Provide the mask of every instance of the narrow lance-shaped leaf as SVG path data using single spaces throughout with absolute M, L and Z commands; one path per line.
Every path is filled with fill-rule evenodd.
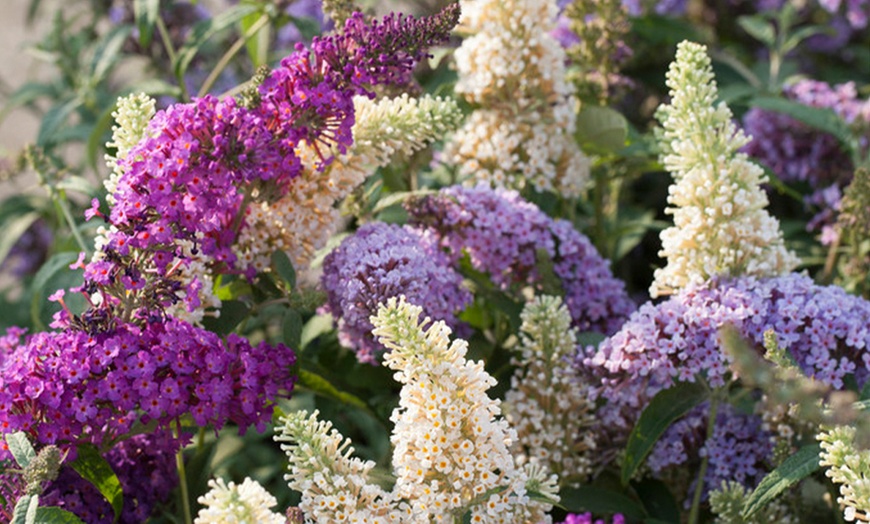
M 662 435 L 671 424 L 702 402 L 707 399 L 707 390 L 701 384 L 684 382 L 660 392 L 656 395 L 642 413 L 631 433 L 627 445 L 621 475 L 623 485 L 627 484 Z
M 139 32 L 139 42 L 141 46 L 147 48 L 150 44 L 159 13 L 159 8 L 160 0 L 134 0 L 134 15 L 137 28 Z
M 119 479 L 108 463 L 93 445 L 79 445 L 78 450 L 78 456 L 71 466 L 86 480 L 93 484 L 112 506 L 116 522 L 119 517 L 123 508 L 123 492 Z
M 819 456 L 821 449 L 820 444 L 812 444 L 803 447 L 793 455 L 789 457 L 778 467 L 764 478 L 748 498 L 741 515 L 743 519 L 749 519 L 758 511 L 763 508 L 786 489 L 820 469 Z
M 27 438 L 24 432 L 19 431 L 14 433 L 6 434 L 5 439 L 9 449 L 13 456 L 16 462 L 20 468 L 26 468 L 36 456 L 36 452 Z

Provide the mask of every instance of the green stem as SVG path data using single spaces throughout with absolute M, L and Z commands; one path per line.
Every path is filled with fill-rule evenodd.
M 697 479 L 688 521 L 688 524 L 697 524 L 699 516 L 700 510 L 701 499 L 705 484 L 705 479 L 709 461 L 709 456 L 705 455 L 702 459 Z M 706 438 L 708 442 L 712 437 L 715 427 L 719 400 L 718 395 L 714 393 L 711 397 L 707 426 Z
M 192 524 L 191 508 L 189 502 L 189 492 L 187 482 L 183 456 L 183 447 L 176 452 L 176 465 L 179 478 L 181 493 L 181 502 L 183 509 L 185 524 Z M 180 436 L 181 432 L 180 422 L 176 420 L 177 429 L 176 430 L 176 436 Z
M 219 76 L 226 68 L 234 56 L 243 48 L 245 44 L 263 28 L 269 21 L 268 15 L 264 14 L 241 36 L 224 54 L 215 66 L 211 71 L 201 87 L 197 95 L 199 97 L 204 97 L 209 91 L 217 80 Z
M 169 58 L 170 63 L 174 69 L 177 58 L 177 54 L 173 45 L 167 28 L 161 17 L 158 17 L 156 23 L 157 28 Z M 181 92 L 181 97 L 182 101 L 188 101 L 191 99 L 184 81 L 183 72 L 177 70 L 176 75 L 176 79 L 179 85 Z
M 607 238 L 605 224 L 605 218 L 604 205 L 606 186 L 607 188 L 606 174 L 600 170 L 596 170 L 594 174 L 594 214 L 595 218 L 594 229 L 597 250 L 607 259 L 611 258 L 607 247 Z
M 75 240 L 82 252 L 86 253 L 86 258 L 89 258 L 90 254 L 90 250 L 80 232 L 70 210 L 68 200 L 66 199 L 65 192 L 58 192 L 51 186 L 49 190 L 56 206 L 60 209 L 62 215 L 69 226 Z

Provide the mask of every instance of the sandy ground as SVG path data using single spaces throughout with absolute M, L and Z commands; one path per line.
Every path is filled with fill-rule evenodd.
M 36 42 L 44 33 L 48 20 L 42 17 L 32 25 L 25 25 L 26 13 L 31 0 L 4 0 L 0 12 L 0 102 L 4 104 L 9 93 L 29 80 L 39 78 L 40 69 L 44 72 L 48 69 L 38 62 L 25 50 L 28 44 Z M 27 110 L 19 109 L 9 114 L 0 124 L 0 151 L 7 152 L 14 151 L 35 138 L 38 125 L 38 118 Z M 56 3 L 43 0 L 41 12 L 47 13 L 51 4 Z

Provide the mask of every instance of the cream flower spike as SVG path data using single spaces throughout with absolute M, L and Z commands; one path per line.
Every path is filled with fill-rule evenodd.
M 822 432 L 817 436 L 822 449 L 820 456 L 820 465 L 827 468 L 824 474 L 839 486 L 840 495 L 837 500 L 844 511 L 844 521 L 851 522 L 856 520 L 865 521 L 870 520 L 870 450 L 862 450 L 855 447 L 855 428 L 848 426 L 838 426 Z
M 558 8 L 556 0 L 463 0 L 459 30 L 469 34 L 455 54 L 456 67 L 459 73 L 455 91 L 478 107 L 445 147 L 445 157 L 458 166 L 460 174 L 471 186 L 483 181 L 497 187 L 520 189 L 531 187 L 536 191 L 555 191 L 569 197 L 580 196 L 589 178 L 590 163 L 573 138 L 577 103 L 573 85 L 566 78 L 566 53 L 550 33 L 555 30 Z
M 123 173 L 122 168 L 118 165 L 118 161 L 125 158 L 130 150 L 145 136 L 147 125 L 156 112 L 154 99 L 141 93 L 122 97 L 117 100 L 116 110 L 111 114 L 117 124 L 112 127 L 113 133 L 112 140 L 105 145 L 116 150 L 115 155 L 105 155 L 105 159 L 108 166 L 112 170 L 112 174 L 104 181 L 104 185 L 108 192 L 106 199 L 110 206 L 114 204 L 114 193 L 117 187 L 118 181 Z
M 450 340 L 451 329 L 441 320 L 426 327 L 430 319 L 419 320 L 423 309 L 408 303 L 401 297 L 389 299 L 370 320 L 376 328 L 372 331 L 389 350 L 385 357 L 385 365 L 396 371 L 395 379 L 403 384 L 399 404 L 391 418 L 395 425 L 391 440 L 393 445 L 393 468 L 397 476 L 394 493 L 411 504 L 411 522 L 453 522 L 470 510 L 472 522 L 490 523 L 505 522 L 520 524 L 551 522 L 546 513 L 552 506 L 529 498 L 528 488 L 534 488 L 556 503 L 555 479 L 536 468 L 520 469 L 515 463 L 509 447 L 517 435 L 500 416 L 499 402 L 489 398 L 485 392 L 497 382 L 483 369 L 483 363 L 466 360 L 467 343 L 460 339 Z
M 318 411 L 310 415 L 302 410 L 288 415 L 282 419 L 281 433 L 275 436 L 289 460 L 289 472 L 285 477 L 291 488 L 303 493 L 299 507 L 305 515 L 306 522 L 319 523 L 336 522 L 401 523 L 403 515 L 392 495 L 369 481 L 369 473 L 375 466 L 374 462 L 361 460 L 351 456 L 354 452 L 349 439 L 345 439 L 329 422 L 318 420 Z
M 519 463 L 541 464 L 557 475 L 563 485 L 577 486 L 592 473 L 591 455 L 596 447 L 590 428 L 596 423 L 593 414 L 594 407 L 585 388 L 578 381 L 576 374 L 566 362 L 576 351 L 576 330 L 571 328 L 571 318 L 567 308 L 559 297 L 543 295 L 535 298 L 525 306 L 521 314 L 520 355 L 511 360 L 517 368 L 511 382 L 511 388 L 505 395 L 504 411 L 509 424 L 517 430 L 518 438 L 511 449 Z
M 787 274 L 799 264 L 797 256 L 785 248 L 778 221 L 765 211 L 768 201 L 760 186 L 767 180 L 763 170 L 738 150 L 750 140 L 733 124 L 731 112 L 725 103 L 715 104 L 718 94 L 710 60 L 703 45 L 683 41 L 677 48 L 676 58 L 667 74 L 667 85 L 670 89 L 671 104 L 661 106 L 656 115 L 663 126 L 657 133 L 663 151 L 662 162 L 675 179 L 669 191 L 667 212 L 674 215 L 674 226 L 662 232 L 662 248 L 659 255 L 667 259 L 667 266 L 657 270 L 650 292 L 653 297 L 673 293 L 691 284 L 700 284 L 717 275 L 766 277 Z
M 273 512 L 269 509 L 277 505 L 277 500 L 258 483 L 247 477 L 240 486 L 232 482 L 227 483 L 222 479 L 212 479 L 207 483 L 211 490 L 196 500 L 205 507 L 200 510 L 193 524 L 283 524 L 287 521 L 282 514 Z

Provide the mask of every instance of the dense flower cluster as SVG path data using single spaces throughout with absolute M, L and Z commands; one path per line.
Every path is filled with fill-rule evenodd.
M 527 285 L 542 286 L 542 276 L 537 269 L 539 257 L 544 256 L 552 260 L 554 274 L 560 280 L 561 288 L 553 292 L 561 293 L 572 317 L 572 326 L 582 332 L 594 330 L 609 334 L 616 330 L 635 307 L 626 294 L 623 283 L 612 276 L 607 262 L 599 255 L 590 241 L 565 220 L 553 220 L 534 205 L 525 201 L 514 191 L 490 189 L 481 185 L 475 188 L 449 187 L 434 195 L 420 198 L 407 204 L 411 223 L 433 235 L 456 264 L 467 254 L 474 269 L 488 274 L 495 284 L 505 290 Z
M 462 29 L 471 34 L 454 54 L 459 75 L 455 90 L 470 102 L 480 106 L 446 146 L 445 155 L 449 161 L 457 164 L 461 175 L 474 184 L 483 181 L 497 187 L 532 188 L 536 191 L 553 191 L 569 197 L 577 197 L 583 190 L 589 177 L 589 160 L 580 150 L 574 139 L 576 101 L 573 85 L 566 80 L 564 50 L 550 33 L 554 28 L 558 11 L 555 0 L 481 0 L 463 2 Z
M 723 481 L 734 481 L 753 489 L 769 469 L 768 462 L 772 455 L 771 435 L 763 430 L 761 417 L 750 414 L 741 414 L 728 404 L 718 406 L 713 435 L 707 435 L 710 404 L 704 403 L 668 428 L 651 453 L 647 462 L 654 474 L 661 475 L 668 469 L 698 462 L 698 457 L 708 457 L 708 467 L 704 481 L 703 494 L 705 498 L 709 492 L 719 487 Z
M 617 514 L 613 515 L 612 520 L 609 522 L 603 519 L 593 518 L 592 513 L 584 513 L 580 514 L 570 514 L 566 516 L 566 520 L 560 524 L 625 524 L 625 517 L 621 514 Z
M 734 125 L 731 112 L 724 103 L 715 104 L 718 94 L 710 60 L 704 46 L 686 41 L 678 45 L 676 57 L 667 74 L 667 84 L 670 89 L 671 102 L 659 108 L 656 115 L 664 128 L 658 133 L 664 167 L 673 174 L 674 184 L 670 186 L 667 212 L 674 215 L 674 226 L 663 231 L 661 256 L 667 258 L 667 266 L 656 270 L 650 292 L 653 297 L 673 292 L 691 284 L 699 284 L 717 275 L 739 276 L 743 275 L 772 276 L 785 273 L 797 266 L 798 258 L 785 248 L 778 221 L 766 212 L 767 198 L 760 186 L 765 180 L 763 170 L 737 151 L 749 141 Z
M 275 201 L 256 201 L 246 210 L 245 223 L 235 247 L 241 268 L 246 271 L 250 266 L 261 272 L 268 266 L 271 254 L 278 249 L 287 253 L 297 270 L 306 269 L 317 250 L 323 247 L 335 231 L 340 217 L 335 205 L 357 187 L 378 167 L 384 166 L 395 156 L 409 154 L 457 127 L 461 114 L 455 102 L 427 95 L 417 100 L 404 95 L 393 99 L 386 98 L 376 101 L 360 96 L 354 98 L 356 121 L 353 128 L 353 146 L 344 154 L 337 155 L 332 162 L 321 171 L 315 168 L 316 154 L 311 149 L 300 146 L 297 150 L 304 168 L 300 176 L 290 182 L 288 193 Z
M 282 427 L 274 440 L 281 442 L 281 449 L 287 454 L 289 472 L 285 477 L 291 488 L 300 492 L 303 497 L 298 507 L 305 513 L 306 523 L 330 522 L 338 520 L 365 522 L 400 523 L 407 512 L 391 494 L 370 481 L 369 474 L 376 464 L 371 461 L 363 461 L 353 456 L 354 450 L 350 441 L 333 428 L 331 422 L 318 420 L 317 410 L 309 416 L 305 411 L 299 411 L 282 418 Z
M 485 392 L 497 382 L 483 368 L 483 362 L 466 361 L 467 343 L 459 338 L 449 342 L 451 332 L 444 322 L 438 321 L 426 327 L 430 319 L 420 320 L 422 309 L 401 299 L 389 298 L 372 319 L 375 334 L 390 351 L 385 355 L 385 365 L 396 371 L 395 379 L 403 385 L 398 406 L 390 418 L 395 424 L 391 441 L 394 449 L 392 463 L 397 479 L 394 491 L 397 496 L 408 501 L 411 521 L 436 522 L 452 522 L 454 515 L 461 515 L 470 509 L 472 522 L 550 523 L 545 513 L 551 505 L 529 498 L 527 491 L 530 483 L 546 496 L 554 497 L 555 487 L 540 468 L 520 469 L 508 448 L 517 435 L 504 419 L 495 418 L 500 414 L 498 403 L 487 396 Z
M 258 483 L 248 477 L 239 485 L 231 481 L 227 483 L 222 479 L 210 479 L 208 483 L 210 491 L 196 500 L 204 506 L 197 515 L 194 524 L 227 524 L 231 523 L 272 524 L 285 524 L 286 520 L 282 514 L 273 512 L 269 509 L 277 505 L 277 500 Z
M 753 138 L 742 150 L 770 168 L 782 180 L 788 182 L 806 181 L 815 190 L 835 184 L 841 185 L 849 181 L 853 168 L 851 159 L 835 137 L 811 127 L 789 116 L 772 111 L 753 108 L 743 118 L 744 130 Z M 832 110 L 848 124 L 856 126 L 870 126 L 870 100 L 858 100 L 856 86 L 853 82 L 832 86 L 815 80 L 802 80 L 785 87 L 785 97 L 808 106 Z
M 168 427 L 171 422 L 188 413 L 199 426 L 212 425 L 218 429 L 230 421 L 244 430 L 254 424 L 260 431 L 271 418 L 273 399 L 290 393 L 295 380 L 290 369 L 296 359 L 293 351 L 283 345 L 271 346 L 264 343 L 253 346 L 240 336 L 230 335 L 224 342 L 215 334 L 168 317 L 144 325 L 123 324 L 108 332 L 91 334 L 76 330 L 36 333 L 19 342 L 20 331 L 11 331 L 4 339 L 0 353 L 0 423 L 3 433 L 25 430 L 37 443 L 67 446 L 87 442 L 100 446 L 121 439 L 137 425 L 154 421 L 160 427 Z M 0 458 L 8 457 L 8 451 L 0 451 Z
M 870 376 L 870 303 L 835 286 L 817 286 L 809 277 L 792 274 L 781 277 L 759 279 L 748 277 L 729 280 L 717 280 L 698 287 L 690 287 L 660 304 L 647 303 L 638 310 L 616 334 L 602 342 L 598 348 L 578 352 L 577 366 L 600 379 L 600 387 L 595 394 L 610 406 L 598 412 L 604 426 L 630 429 L 638 413 L 656 393 L 678 382 L 693 381 L 702 374 L 713 388 L 723 385 L 727 377 L 729 360 L 720 347 L 718 329 L 726 324 L 734 325 L 743 337 L 760 347 L 764 347 L 764 332 L 772 328 L 780 345 L 788 351 L 805 374 L 838 389 L 843 388 L 846 377 L 853 374 L 859 385 L 865 384 Z
M 505 394 L 504 411 L 508 423 L 516 430 L 518 438 L 512 450 L 519 465 L 528 462 L 542 464 L 558 476 L 562 485 L 577 485 L 592 473 L 591 455 L 596 447 L 591 428 L 594 424 L 594 407 L 576 373 L 567 362 L 576 349 L 576 330 L 570 327 L 571 316 L 558 297 L 541 296 L 528 303 L 521 314 L 520 355 L 511 361 L 518 368 L 511 379 L 511 389 Z
M 839 486 L 839 496 L 837 501 L 844 510 L 844 520 L 851 522 L 857 520 L 867 520 L 870 516 L 870 451 L 856 449 L 854 445 L 856 429 L 852 427 L 846 426 L 838 426 L 821 432 L 817 437 L 821 444 L 820 465 L 827 468 L 824 474 Z
M 375 222 L 363 226 L 326 257 L 323 266 L 322 285 L 328 296 L 327 310 L 338 319 L 339 339 L 344 345 L 355 350 L 358 358 L 362 362 L 375 363 L 379 354 L 383 349 L 371 333 L 372 327 L 370 317 L 376 313 L 379 305 L 392 297 L 403 295 L 410 301 L 424 308 L 427 314 L 443 319 L 454 328 L 460 323 L 455 315 L 471 302 L 471 293 L 463 287 L 462 278 L 450 265 L 446 255 L 439 251 L 429 238 L 411 228 Z
M 118 523 L 131 524 L 145 522 L 159 504 L 167 500 L 171 492 L 178 485 L 178 477 L 175 465 L 175 452 L 186 444 L 186 439 L 179 439 L 173 436 L 169 430 L 135 435 L 116 445 L 105 454 L 104 458 L 117 476 L 124 494 L 124 505 Z M 92 484 L 70 468 L 64 468 L 54 483 L 48 486 L 42 498 L 43 505 L 60 507 L 75 514 L 88 524 L 110 524 L 115 523 L 113 509 L 102 493 Z

